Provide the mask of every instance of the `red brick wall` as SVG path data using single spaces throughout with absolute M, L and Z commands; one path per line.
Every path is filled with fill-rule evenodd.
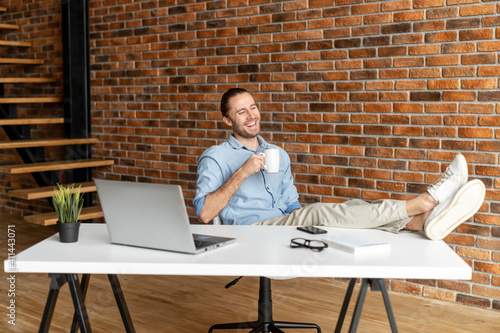
M 102 141 L 93 150 L 94 156 L 113 157 L 117 164 L 111 168 L 94 172 L 97 178 L 181 184 L 188 202 L 190 215 L 194 214 L 191 201 L 194 195 L 197 157 L 208 147 L 225 140 L 230 130 L 222 123 L 218 105 L 221 94 L 230 87 L 239 86 L 248 89 L 260 103 L 263 117 L 263 137 L 289 151 L 301 203 L 342 201 L 351 198 L 375 199 L 386 198 L 406 199 L 424 191 L 427 184 L 436 180 L 456 153 L 463 152 L 468 161 L 471 178 L 481 179 L 487 187 L 486 201 L 475 218 L 461 226 L 445 240 L 474 268 L 473 281 L 390 281 L 390 287 L 394 290 L 455 302 L 500 310 L 500 186 L 499 145 L 500 9 L 499 1 L 461 0 L 416 0 L 386 1 L 339 0 L 279 1 L 264 0 L 186 1 L 179 0 L 147 1 L 102 0 L 90 2 L 91 29 L 93 134 Z

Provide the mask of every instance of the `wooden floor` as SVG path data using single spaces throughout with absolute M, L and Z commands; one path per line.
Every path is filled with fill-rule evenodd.
M 204 277 L 124 275 L 119 277 L 137 332 L 206 332 L 212 324 L 228 322 L 254 320 L 256 316 L 258 279 L 247 277 L 228 290 L 223 287 L 232 277 Z M 500 312 L 459 305 L 391 292 L 391 299 L 400 332 L 500 333 Z M 333 332 L 346 286 L 345 282 L 321 278 L 300 278 L 280 281 L 273 280 L 274 319 L 285 321 L 314 322 L 321 326 L 324 332 Z M 0 332 L 36 332 L 40 323 L 49 287 L 49 277 L 45 274 L 15 274 L 16 326 L 8 324 L 7 308 L 9 300 L 7 274 L 2 271 L 0 286 Z M 118 311 L 107 278 L 101 275 L 92 276 L 86 303 L 93 332 L 124 332 Z M 22 221 L 0 214 L 1 261 L 7 257 L 7 224 L 15 225 L 16 253 L 56 232 L 53 226 L 46 227 L 26 224 Z M 391 332 L 380 293 L 369 291 L 358 332 Z M 61 290 L 50 332 L 68 332 L 73 312 L 68 287 L 64 286 Z M 352 311 L 352 305 L 348 315 L 349 321 Z M 342 331 L 347 333 L 347 323 Z M 299 330 L 287 330 L 287 332 L 299 332 Z

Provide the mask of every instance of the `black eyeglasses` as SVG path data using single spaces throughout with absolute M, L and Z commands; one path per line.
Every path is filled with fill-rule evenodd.
M 319 252 L 328 247 L 328 244 L 322 241 L 318 240 L 312 240 L 301 238 L 293 238 L 290 243 L 290 247 L 294 248 L 298 248 L 303 247 L 311 249 L 312 251 Z

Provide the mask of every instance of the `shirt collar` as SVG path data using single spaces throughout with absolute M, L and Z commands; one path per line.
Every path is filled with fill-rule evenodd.
M 250 150 L 250 149 L 246 147 L 240 142 L 231 134 L 229 137 L 228 142 L 234 149 L 246 149 Z M 257 138 L 260 148 L 265 149 L 269 147 L 269 144 L 259 135 L 258 134 Z

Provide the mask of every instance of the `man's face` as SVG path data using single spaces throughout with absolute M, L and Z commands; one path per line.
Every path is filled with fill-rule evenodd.
M 230 106 L 228 116 L 223 119 L 225 123 L 233 129 L 234 136 L 238 139 L 239 137 L 247 139 L 255 138 L 260 132 L 260 112 L 252 96 L 248 93 L 243 93 L 232 97 L 229 101 Z

